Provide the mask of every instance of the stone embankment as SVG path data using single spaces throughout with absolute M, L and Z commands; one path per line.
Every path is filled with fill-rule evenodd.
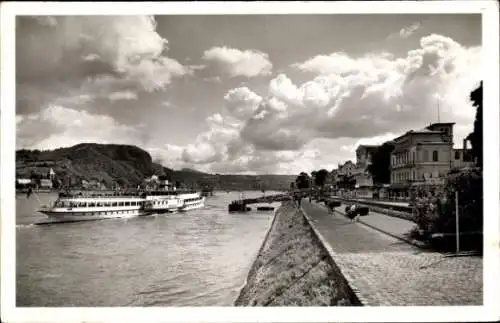
M 294 205 L 292 201 L 285 201 L 276 212 L 273 222 L 250 271 L 248 275 L 246 284 L 235 302 L 235 306 L 360 306 L 360 302 L 339 270 L 300 211 Z

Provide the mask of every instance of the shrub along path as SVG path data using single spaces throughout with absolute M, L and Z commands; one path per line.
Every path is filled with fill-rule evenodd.
M 334 260 L 363 304 L 369 306 L 401 306 L 450 305 L 479 305 L 483 303 L 482 296 L 483 276 L 482 278 L 483 264 L 482 257 L 473 256 L 469 257 L 447 257 L 441 253 L 424 251 L 383 233 L 370 228 L 360 223 L 352 223 L 341 214 L 328 214 L 326 208 L 315 203 L 309 203 L 306 199 L 302 199 L 302 210 L 328 246 Z M 384 218 L 378 218 L 379 223 Z

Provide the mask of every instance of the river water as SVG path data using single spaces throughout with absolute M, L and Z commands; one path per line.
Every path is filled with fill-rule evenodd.
M 53 194 L 32 195 L 28 200 L 23 194 L 16 197 L 16 306 L 66 307 L 71 306 L 93 307 L 98 306 L 231 306 L 245 281 L 249 269 L 271 223 L 274 212 L 253 211 L 243 214 L 226 212 L 229 201 L 239 198 L 239 193 L 216 192 L 215 196 L 206 198 L 205 208 L 176 214 L 152 216 L 128 219 L 117 219 L 45 225 L 33 225 L 47 218 L 35 210 L 42 204 L 47 204 L 57 197 Z M 247 197 L 262 196 L 261 192 L 247 192 Z

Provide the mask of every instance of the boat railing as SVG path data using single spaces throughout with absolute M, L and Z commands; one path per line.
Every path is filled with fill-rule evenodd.
M 106 199 L 116 197 L 141 197 L 141 193 L 125 193 L 97 194 L 88 193 L 84 194 L 80 193 L 81 194 L 73 193 L 60 193 L 58 197 L 61 198 L 89 198 L 102 199 Z
M 152 196 L 159 195 L 170 195 L 175 196 L 181 194 L 194 194 L 199 192 L 192 190 L 163 191 L 144 191 L 139 191 L 125 192 L 103 193 L 89 193 L 85 192 L 76 193 L 60 192 L 59 195 L 60 198 L 90 198 L 103 199 L 113 197 L 145 197 L 145 195 L 154 195 Z

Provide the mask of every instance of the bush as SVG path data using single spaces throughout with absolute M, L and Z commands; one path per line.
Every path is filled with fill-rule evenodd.
M 411 193 L 410 203 L 414 207 L 412 216 L 418 228 L 411 235 L 422 240 L 429 240 L 433 234 L 438 233 L 449 234 L 451 237 L 456 231 L 456 219 L 455 192 L 458 192 L 460 234 L 467 233 L 476 233 L 477 234 L 467 236 L 479 241 L 471 241 L 471 245 L 479 246 L 482 239 L 483 225 L 483 204 L 482 171 L 477 169 L 463 171 L 449 175 L 444 186 L 440 187 L 414 189 Z M 450 240 L 454 242 L 454 238 Z
M 459 219 L 461 228 L 461 232 L 483 232 L 483 186 L 482 171 L 478 169 L 461 172 L 457 174 L 450 175 L 447 180 L 445 191 L 445 206 L 443 210 L 443 215 L 439 220 L 437 224 L 438 228 L 443 232 L 447 233 L 454 232 L 455 224 L 455 191 L 458 191 L 459 211 Z

